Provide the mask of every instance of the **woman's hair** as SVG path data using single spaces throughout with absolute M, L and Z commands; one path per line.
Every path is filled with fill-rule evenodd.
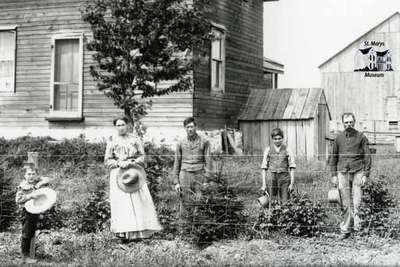
M 271 133 L 271 138 L 275 137 L 276 136 L 282 136 L 280 137 L 284 138 L 284 134 L 282 130 L 280 128 L 276 128 L 272 130 Z
M 193 117 L 190 117 L 186 118 L 183 122 L 184 127 L 185 127 L 189 124 L 193 122 L 195 126 L 196 124 L 195 119 Z
M 124 121 L 127 125 L 128 124 L 130 120 L 129 120 L 127 116 L 119 116 L 121 117 L 116 117 L 113 121 L 113 125 L 116 126 L 117 121 L 120 120 Z

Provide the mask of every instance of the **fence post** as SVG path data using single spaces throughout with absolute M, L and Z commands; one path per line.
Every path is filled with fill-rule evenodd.
M 31 162 L 33 162 L 35 170 L 36 169 L 37 169 L 39 165 L 38 163 L 39 157 L 39 153 L 37 152 L 30 152 L 26 153 L 28 154 L 28 160 L 26 161 Z
M 28 152 L 28 162 L 32 162 L 34 164 L 34 168 L 37 169 L 38 169 L 39 163 L 38 165 L 39 153 L 37 152 Z M 35 258 L 35 242 L 36 232 L 35 234 L 32 238 L 30 244 L 30 253 L 29 253 L 31 258 Z
M 228 132 L 227 134 L 227 129 L 226 125 L 225 125 L 223 137 L 223 140 L 225 148 L 225 154 L 228 155 L 229 153 L 228 140 L 227 136 Z

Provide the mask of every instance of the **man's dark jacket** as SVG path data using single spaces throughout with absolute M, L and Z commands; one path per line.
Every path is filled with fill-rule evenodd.
M 363 170 L 366 177 L 368 177 L 370 173 L 371 165 L 371 157 L 369 149 L 368 140 L 364 134 L 352 128 L 350 128 L 338 134 L 335 139 L 332 148 L 331 154 L 329 160 L 329 164 L 332 176 L 336 176 L 337 172 L 350 173 L 354 173 Z

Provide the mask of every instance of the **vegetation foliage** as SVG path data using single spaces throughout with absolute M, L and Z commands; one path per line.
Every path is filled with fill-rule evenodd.
M 193 52 L 197 47 L 201 47 L 209 38 L 210 24 L 208 17 L 209 9 L 208 0 L 197 0 L 193 2 L 182 0 L 91 0 L 82 11 L 83 20 L 90 24 L 93 34 L 93 38 L 87 45 L 87 49 L 94 52 L 93 56 L 98 66 L 91 66 L 91 74 L 98 83 L 98 87 L 105 95 L 113 100 L 115 105 L 122 110 L 132 120 L 137 120 L 145 115 L 150 102 L 142 99 L 187 90 L 192 87 L 192 80 L 190 75 L 197 57 Z M 157 86 L 162 81 L 173 81 L 171 85 L 165 88 Z
M 273 201 L 271 209 L 263 209 L 260 213 L 257 221 L 255 225 L 255 229 L 262 237 L 267 235 L 271 232 L 278 231 L 288 235 L 309 237 L 321 234 L 324 224 L 324 220 L 327 217 L 325 209 L 321 203 L 317 201 L 313 201 L 305 194 L 294 193 L 296 194 L 291 194 L 290 200 L 283 205 Z
M 360 216 L 362 224 L 362 233 L 367 234 L 375 234 L 387 237 L 398 237 L 400 228 L 399 216 L 396 208 L 396 202 L 394 196 L 389 192 L 388 177 L 381 175 L 376 179 L 368 179 L 366 183 L 363 187 L 363 194 L 362 203 L 360 209 Z
M 107 188 L 107 184 L 103 182 L 99 182 L 95 187 L 93 191 L 88 191 L 86 199 L 74 202 L 73 204 L 71 220 L 71 228 L 81 233 L 92 233 L 104 230 L 109 227 L 110 213 L 110 205 L 107 196 L 106 192 Z
M 105 143 L 90 144 L 82 137 L 55 143 L 51 138 L 24 137 L 12 140 L 0 139 L 2 153 L 1 164 L 5 173 L 0 182 L 1 232 L 10 228 L 17 220 L 15 200 L 15 190 L 23 175 L 22 163 L 26 158 L 26 151 L 40 152 L 40 174 L 54 178 L 52 185 L 59 193 L 59 202 L 54 208 L 44 214 L 44 218 L 38 223 L 41 229 L 59 229 L 65 227 L 80 232 L 98 232 L 109 228 L 108 170 L 102 165 Z M 220 177 L 210 186 L 205 186 L 202 191 L 202 197 L 192 202 L 193 211 L 189 217 L 184 236 L 188 236 L 193 243 L 203 246 L 222 239 L 239 237 L 267 237 L 273 232 L 297 236 L 314 236 L 326 231 L 337 230 L 338 217 L 332 215 L 340 216 L 340 210 L 329 209 L 317 200 L 324 199 L 308 191 L 310 183 L 315 184 L 318 180 L 307 181 L 299 176 L 298 183 L 309 185 L 300 191 L 311 193 L 313 200 L 304 194 L 295 194 L 287 205 L 274 205 L 269 213 L 256 214 L 257 207 L 249 204 L 249 200 L 254 201 L 257 196 L 255 192 L 260 177 L 253 171 L 260 164 L 247 160 L 237 159 L 225 160 L 226 165 Z M 158 237 L 172 239 L 177 235 L 177 221 L 179 214 L 178 196 L 173 192 L 172 184 L 168 177 L 173 161 L 173 151 L 165 145 L 156 145 L 150 142 L 145 144 L 147 156 L 147 172 L 150 191 L 155 201 L 160 220 L 165 230 Z M 372 176 L 364 187 L 363 203 L 360 210 L 362 221 L 362 234 L 377 235 L 384 237 L 398 238 L 400 228 L 396 197 L 391 191 L 391 185 L 398 181 L 393 172 L 391 176 Z M 317 189 L 326 194 L 323 183 L 319 182 Z M 384 170 L 375 170 L 390 175 L 386 165 Z M 223 157 L 213 157 L 221 161 Z M 331 212 L 327 216 L 326 211 Z
M 245 229 L 247 218 L 244 212 L 244 205 L 243 201 L 229 185 L 226 178 L 219 174 L 216 180 L 202 186 L 200 189 L 201 194 L 192 198 L 188 201 L 183 203 L 186 212 L 184 213 L 183 220 L 182 234 L 193 243 L 200 247 L 204 247 L 209 245 L 213 242 L 223 239 L 229 239 L 236 238 Z
M 10 178 L 5 177 L 4 173 L 4 169 L 0 167 L 0 232 L 7 230 L 11 226 L 13 219 L 16 215 L 15 190 L 13 190 L 12 181 Z

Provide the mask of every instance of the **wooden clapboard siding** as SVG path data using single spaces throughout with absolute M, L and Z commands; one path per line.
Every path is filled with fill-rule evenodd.
M 297 140 L 296 121 L 288 121 L 287 123 L 286 142 L 288 146 L 289 147 L 290 147 L 295 155 L 298 155 L 297 142 Z
M 83 62 L 83 111 L 84 121 L 80 123 L 74 122 L 49 122 L 45 120 L 49 112 L 50 83 L 51 67 L 51 39 L 55 34 L 66 33 L 81 33 L 85 35 L 84 43 L 88 42 L 92 36 L 89 26 L 82 21 L 79 7 L 85 2 L 81 0 L 37 0 L 33 1 L 19 0 L 1 0 L 0 5 L 0 25 L 17 25 L 16 93 L 0 93 L 0 127 L 42 127 L 50 129 L 55 128 L 80 128 L 106 126 L 110 126 L 113 118 L 123 112 L 115 107 L 110 99 L 108 99 L 99 91 L 89 72 L 91 65 L 95 64 L 92 58 L 93 52 L 88 51 L 84 47 Z M 153 107 L 144 120 L 145 126 L 170 127 L 181 127 L 184 118 L 193 115 L 193 94 L 189 92 L 183 92 L 153 99 Z
M 400 114 L 400 14 L 397 12 L 391 16 L 344 48 L 334 55 L 320 66 L 321 78 L 321 88 L 323 88 L 326 94 L 329 107 L 331 111 L 333 121 L 332 122 L 333 129 L 342 129 L 341 116 L 343 112 L 354 112 L 358 123 L 362 123 L 362 128 L 359 130 L 370 131 L 374 130 L 381 132 L 385 132 L 389 131 L 388 121 L 390 120 L 387 108 L 387 98 L 395 96 L 398 99 L 396 105 L 398 117 Z M 374 72 L 369 72 L 372 74 L 383 74 L 385 77 L 366 77 L 364 72 L 354 72 L 356 63 L 355 57 L 364 41 L 379 41 L 385 43 L 384 49 L 390 49 L 392 53 L 392 63 L 394 71 Z M 384 48 L 375 47 L 378 52 Z M 396 119 L 400 122 L 400 116 Z M 400 132 L 400 129 L 393 132 Z
M 313 119 L 307 120 L 285 121 L 239 121 L 243 136 L 244 152 L 248 154 L 257 155 L 262 154 L 265 148 L 272 145 L 270 134 L 272 129 L 278 127 L 283 130 L 285 137 L 284 141 L 293 152 L 297 158 L 303 158 L 309 160 L 313 160 L 317 155 L 316 150 L 318 147 L 318 143 L 314 139 L 316 135 L 315 130 L 316 129 Z
M 246 101 L 250 89 L 261 88 L 263 79 L 262 69 L 263 63 L 263 52 L 262 48 L 263 42 L 262 23 L 263 1 L 259 0 L 239 1 L 222 0 L 218 1 L 212 1 L 213 5 L 213 13 L 212 20 L 216 23 L 222 25 L 226 28 L 225 51 L 226 55 L 225 76 L 225 92 L 217 94 L 211 91 L 210 78 L 210 63 L 202 64 L 196 67 L 194 73 L 195 84 L 194 103 L 194 115 L 197 119 L 200 127 L 207 129 L 210 128 L 221 128 L 225 125 L 237 127 L 237 117 L 240 110 Z M 210 44 L 200 51 L 195 51 L 195 53 L 210 55 Z
M 270 146 L 270 131 L 271 133 L 270 125 L 268 122 L 260 121 L 260 142 L 260 148 L 261 150 L 265 150 L 265 148 Z

